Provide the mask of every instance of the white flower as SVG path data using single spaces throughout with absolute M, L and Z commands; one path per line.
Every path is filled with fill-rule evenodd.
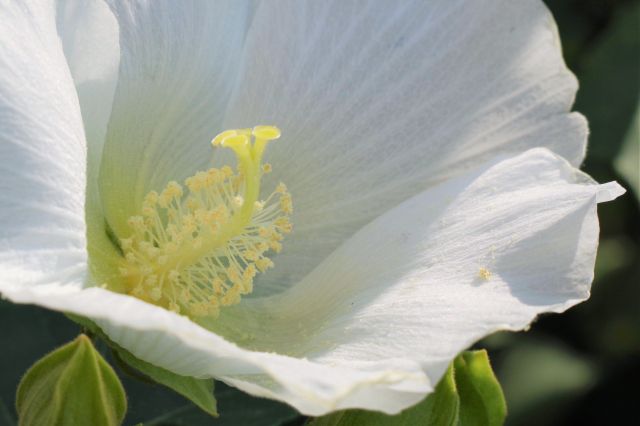
M 541 312 L 561 312 L 588 297 L 598 239 L 596 203 L 611 200 L 625 192 L 615 183 L 598 185 L 577 169 L 584 156 L 587 127 L 584 117 L 570 111 L 578 83 L 563 63 L 554 21 L 540 1 L 308 1 L 228 2 L 113 1 L 113 14 L 99 2 L 60 6 L 46 0 L 2 3 L 0 17 L 0 292 L 13 302 L 34 304 L 93 318 L 113 340 L 142 359 L 186 376 L 214 377 L 250 393 L 287 402 L 306 414 L 316 415 L 343 408 L 358 407 L 394 413 L 415 403 L 432 390 L 454 355 L 493 330 L 522 330 Z M 98 287 L 104 280 L 113 280 L 122 261 L 113 241 L 128 237 L 127 218 L 140 214 L 145 194 L 209 168 L 212 156 L 219 165 L 235 163 L 222 149 L 214 152 L 208 142 L 221 130 L 264 124 L 278 124 L 283 134 L 265 153 L 274 170 L 262 180 L 269 192 L 282 180 L 293 194 L 295 231 L 285 239 L 283 252 L 273 257 L 274 268 L 256 277 L 254 294 L 227 308 L 205 328 L 183 316 L 133 297 Z

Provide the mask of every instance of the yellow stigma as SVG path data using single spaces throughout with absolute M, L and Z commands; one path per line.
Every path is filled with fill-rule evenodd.
M 280 137 L 280 131 L 274 126 L 258 126 L 252 129 L 228 130 L 213 138 L 212 145 L 233 149 L 237 158 L 237 168 L 235 172 L 228 166 L 201 171 L 185 180 L 186 192 L 181 184 L 170 181 L 160 193 L 152 191 L 145 196 L 140 215 L 130 217 L 128 223 L 133 233 L 120 241 L 124 256 L 120 269 L 128 294 L 191 317 L 217 316 L 221 307 L 239 303 L 241 296 L 252 292 L 254 276 L 274 266 L 273 262 L 265 254 L 270 251 L 280 252 L 282 237 L 293 229 L 288 217 L 292 212 L 291 197 L 282 183 L 265 199 L 259 199 L 261 176 L 271 171 L 271 165 L 262 165 L 262 156 L 268 142 Z

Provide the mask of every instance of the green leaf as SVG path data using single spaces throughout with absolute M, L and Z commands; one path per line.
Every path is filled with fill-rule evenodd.
M 199 379 L 187 376 L 182 376 L 139 359 L 125 349 L 113 342 L 104 334 L 100 328 L 88 319 L 71 315 L 67 316 L 100 337 L 113 349 L 119 360 L 139 371 L 152 380 L 158 383 L 168 387 L 191 401 L 211 416 L 218 417 L 216 400 L 213 393 L 214 387 L 214 383 L 213 379 Z
M 502 390 L 491 368 L 488 356 L 485 350 L 465 352 L 457 357 L 454 362 L 455 374 L 455 379 L 461 402 L 459 413 L 461 426 L 498 426 L 503 424 L 506 416 L 506 404 Z
M 506 415 L 506 405 L 502 391 L 492 371 L 486 351 L 468 351 L 458 356 L 450 366 L 432 394 L 418 404 L 394 416 L 362 410 L 349 410 L 335 413 L 312 420 L 308 426 L 363 426 L 368 425 L 391 426 L 471 426 L 480 425 L 487 426 L 502 425 Z
M 70 425 L 89 424 L 99 426 L 115 426 L 120 425 L 125 415 L 127 403 L 123 387 L 114 371 L 95 349 L 87 336 L 82 334 L 73 341 L 53 351 L 35 363 L 26 373 L 18 387 L 16 398 L 16 406 L 21 426 L 49 424 L 54 425 Z

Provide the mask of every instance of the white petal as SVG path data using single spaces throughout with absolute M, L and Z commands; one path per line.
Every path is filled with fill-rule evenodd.
M 247 37 L 244 70 L 225 120 L 225 128 L 247 127 L 256 124 L 276 124 L 283 129 L 283 138 L 270 146 L 267 154 L 275 169 L 267 189 L 282 179 L 293 193 L 295 233 L 285 241 L 285 249 L 276 262 L 276 268 L 261 279 L 256 288 L 295 283 L 357 229 L 399 202 L 447 178 L 474 167 L 499 153 L 516 153 L 537 146 L 548 147 L 577 165 L 582 161 L 586 136 L 586 123 L 582 116 L 569 113 L 577 87 L 576 80 L 563 63 L 555 22 L 541 1 L 485 0 L 366 2 L 340 0 L 313 2 L 285 1 L 261 2 Z
M 615 183 L 599 185 L 558 157 L 543 149 L 535 149 L 454 180 L 418 195 L 380 217 L 358 232 L 302 281 L 287 292 L 269 298 L 247 301 L 227 313 L 218 333 L 240 342 L 242 332 L 255 337 L 248 345 L 264 351 L 278 351 L 306 357 L 318 363 L 341 366 L 395 359 L 411 360 L 420 364 L 432 383 L 439 379 L 450 359 L 478 339 L 496 330 L 518 330 L 526 327 L 541 312 L 561 312 L 588 297 L 592 279 L 598 239 L 596 203 L 614 199 L 625 191 Z
M 596 202 L 614 198 L 623 192 L 615 183 L 599 186 L 550 152 L 539 149 L 483 168 L 414 197 L 368 225 L 347 242 L 297 286 L 279 296 L 243 302 L 220 316 L 220 330 L 239 347 L 177 315 L 132 298 L 95 288 L 77 291 L 52 288 L 13 288 L 5 291 L 14 300 L 95 317 L 111 338 L 141 358 L 177 372 L 200 377 L 214 376 L 253 394 L 283 400 L 306 414 L 317 415 L 341 408 L 358 407 L 394 413 L 418 401 L 431 390 L 452 358 L 475 340 L 497 329 L 522 329 L 541 312 L 563 310 L 588 296 L 597 242 Z M 493 271 L 488 280 L 482 280 L 477 273 L 482 266 Z
M 143 196 L 151 189 L 160 190 L 170 180 L 180 180 L 207 166 L 212 156 L 210 141 L 220 130 L 222 115 L 236 77 L 249 14 L 249 4 L 245 1 L 230 0 L 213 2 L 187 1 L 113 2 L 112 7 L 119 24 L 121 57 L 119 76 L 100 174 L 100 192 L 107 219 L 118 236 L 127 236 L 130 232 L 125 222 L 129 216 L 137 214 Z
M 56 282 L 82 285 L 86 268 L 84 209 L 86 147 L 78 100 L 56 29 L 54 3 L 43 1 L 39 2 L 4 2 L 0 8 L 0 127 L 0 260 L 0 292 L 7 285 L 30 285 Z
M 111 110 L 117 77 L 120 53 L 117 21 L 106 4 L 99 0 L 91 0 L 79 2 L 60 2 L 57 6 L 57 24 L 66 58 L 78 92 L 85 130 L 89 144 L 98 144 L 95 148 L 91 145 L 89 150 L 94 150 L 98 159 L 101 152 L 107 124 Z
M 108 121 L 110 117 L 117 79 L 120 53 L 118 27 L 116 19 L 105 2 L 97 0 L 88 1 L 59 2 L 57 6 L 57 26 L 67 61 L 76 86 L 87 140 L 87 186 L 86 213 L 88 249 L 92 266 L 92 279 L 100 282 L 104 276 L 113 273 L 119 254 L 105 232 L 105 221 L 98 188 L 98 175 Z

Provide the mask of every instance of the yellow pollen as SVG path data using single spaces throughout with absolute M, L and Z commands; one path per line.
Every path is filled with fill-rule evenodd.
M 237 172 L 228 166 L 198 172 L 184 181 L 184 186 L 171 180 L 161 192 L 150 191 L 145 197 L 140 210 L 141 214 L 129 218 L 130 235 L 120 240 L 124 256 L 118 269 L 129 294 L 172 311 L 194 318 L 203 317 L 216 317 L 222 307 L 239 303 L 241 296 L 252 292 L 255 275 L 271 268 L 275 265 L 267 255 L 269 251 L 280 252 L 284 236 L 293 230 L 288 216 L 292 213 L 292 198 L 282 182 L 266 199 L 259 199 L 262 174 L 271 172 L 271 165 L 262 163 L 262 156 L 268 142 L 280 137 L 280 131 L 272 126 L 258 126 L 252 129 L 229 130 L 221 133 L 212 140 L 213 146 L 232 149 L 237 156 Z

